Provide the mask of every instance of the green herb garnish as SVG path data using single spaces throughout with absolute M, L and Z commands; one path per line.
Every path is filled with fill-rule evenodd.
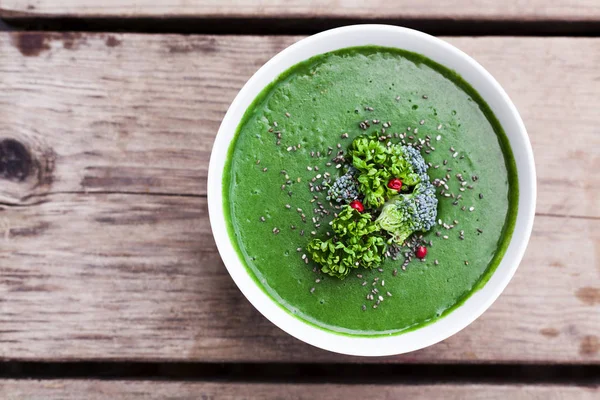
M 364 135 L 356 138 L 349 147 L 348 154 L 352 160 L 352 164 L 357 170 L 356 178 L 359 183 L 359 190 L 364 197 L 363 203 L 368 207 L 378 208 L 382 206 L 386 199 L 397 194 L 397 192 L 388 188 L 387 183 L 392 178 L 400 178 L 405 185 L 416 185 L 421 179 L 407 159 L 402 146 L 396 145 L 389 147 L 380 142 L 376 134 L 368 136 Z
M 370 269 L 380 264 L 383 260 L 386 244 L 385 238 L 380 233 L 380 227 L 373 220 L 370 213 L 361 213 L 349 206 L 346 206 L 332 222 L 331 226 L 334 233 L 333 237 L 325 241 L 317 238 L 312 240 L 307 248 L 314 261 L 321 265 L 321 271 L 326 274 L 343 279 L 354 269 L 360 266 Z

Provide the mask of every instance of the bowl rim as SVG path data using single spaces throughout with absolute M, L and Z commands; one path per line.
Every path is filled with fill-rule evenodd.
M 346 26 L 325 31 L 305 38 L 291 45 L 273 57 L 258 70 L 241 89 L 231 104 L 222 122 L 214 142 L 209 165 L 207 187 L 210 224 L 219 253 L 230 275 L 243 294 L 260 313 L 277 326 L 295 338 L 317 347 L 337 353 L 361 356 L 381 356 L 401 354 L 430 346 L 455 334 L 470 324 L 491 306 L 508 284 L 522 259 L 532 231 L 536 201 L 536 174 L 532 148 L 523 122 L 516 108 L 504 90 L 488 71 L 468 55 L 445 41 L 412 29 L 389 25 L 366 24 Z M 389 336 L 365 337 L 340 334 L 319 328 L 293 315 L 278 304 L 257 284 L 238 255 L 227 230 L 227 222 L 224 212 L 222 183 L 224 170 L 231 141 L 246 110 L 257 95 L 283 72 L 292 66 L 315 55 L 339 49 L 363 45 L 372 45 L 401 48 L 421 54 L 459 73 L 486 101 L 500 122 L 508 138 L 517 167 L 519 194 L 517 214 L 514 231 L 506 251 L 498 266 L 484 286 L 470 295 L 464 303 L 445 316 L 414 330 Z

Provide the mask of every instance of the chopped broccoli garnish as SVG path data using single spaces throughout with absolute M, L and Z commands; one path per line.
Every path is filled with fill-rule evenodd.
M 335 235 L 324 241 L 315 237 L 309 244 L 307 249 L 313 260 L 320 265 L 323 273 L 342 279 L 357 267 L 371 268 L 376 267 L 382 262 L 387 247 L 386 242 L 393 245 L 402 245 L 407 238 L 415 232 L 429 230 L 435 223 L 438 201 L 435 195 L 435 187 L 429 182 L 428 167 L 418 149 L 408 146 L 382 144 L 376 135 L 371 136 L 363 135 L 353 141 L 348 151 L 352 163 L 345 174 L 338 178 L 328 191 L 327 200 L 348 203 L 352 201 L 360 203 L 360 207 L 355 209 L 347 204 L 330 224 Z M 374 213 L 383 206 L 381 213 L 374 222 L 369 211 Z

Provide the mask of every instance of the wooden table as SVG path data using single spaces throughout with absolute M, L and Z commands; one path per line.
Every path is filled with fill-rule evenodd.
M 600 1 L 538 0 L 529 1 L 453 0 L 439 4 L 412 0 L 361 2 L 346 0 L 311 2 L 299 0 L 223 1 L 137 0 L 134 6 L 118 0 L 0 0 L 0 16 L 6 26 L 0 38 L 0 398 L 321 398 L 345 399 L 369 396 L 459 399 L 476 395 L 487 398 L 600 399 L 600 70 Z M 207 167 L 213 139 L 226 109 L 246 80 L 274 54 L 303 37 L 287 34 L 365 21 L 399 23 L 453 35 L 442 38 L 470 54 L 494 75 L 517 105 L 528 129 L 536 160 L 539 196 L 534 231 L 524 260 L 504 294 L 480 319 L 448 340 L 424 350 L 394 357 L 364 359 L 333 354 L 305 345 L 279 330 L 249 305 L 226 272 L 212 239 L 207 212 Z M 101 377 L 109 369 L 123 371 L 106 380 Z

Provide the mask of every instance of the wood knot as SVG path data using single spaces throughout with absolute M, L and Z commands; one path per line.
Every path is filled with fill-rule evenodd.
M 20 138 L 0 138 L 0 201 L 9 204 L 22 204 L 33 199 L 32 195 L 36 195 L 48 192 L 53 182 L 56 155 L 51 149 L 32 137 L 24 136 Z
M 30 153 L 26 147 L 20 142 L 13 139 L 5 139 L 0 142 L 0 178 L 1 178 L 13 181 L 24 181 L 30 174 L 32 170 L 32 158 Z

